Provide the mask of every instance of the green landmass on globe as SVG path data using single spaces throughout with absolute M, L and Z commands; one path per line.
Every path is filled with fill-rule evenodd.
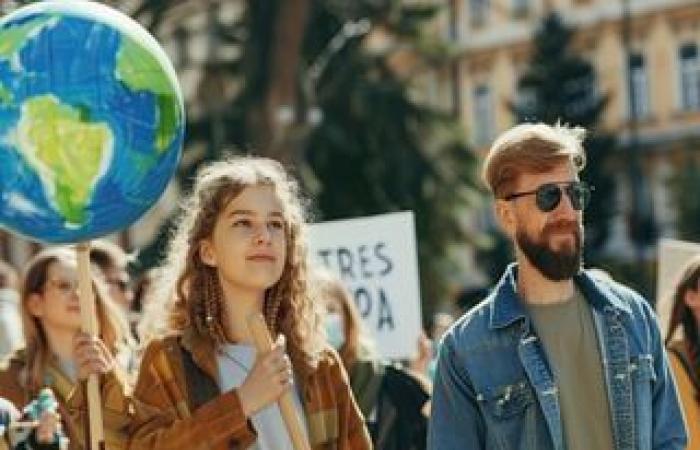
M 156 135 L 155 147 L 161 152 L 168 148 L 172 141 L 176 137 L 177 127 L 180 120 L 178 107 L 172 100 L 172 87 L 170 81 L 162 70 L 159 62 L 140 45 L 136 44 L 133 40 L 127 39 L 122 45 L 117 55 L 117 78 L 121 79 L 125 84 L 134 90 L 145 90 L 155 94 L 160 113 L 160 118 Z
M 84 211 L 98 177 L 100 168 L 112 151 L 113 136 L 108 124 L 91 123 L 81 118 L 81 112 L 72 107 L 63 105 L 52 95 L 33 97 L 22 105 L 22 116 L 18 125 L 18 143 L 24 150 L 24 155 L 27 161 L 41 178 L 46 190 L 52 193 L 58 209 L 69 224 L 80 224 L 84 222 Z
M 17 56 L 18 52 L 25 44 L 30 37 L 40 32 L 42 28 L 52 21 L 52 17 L 48 16 L 38 17 L 18 26 L 0 31 L 0 59 L 9 59 Z

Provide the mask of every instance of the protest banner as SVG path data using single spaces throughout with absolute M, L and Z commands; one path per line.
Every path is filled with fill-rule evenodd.
M 409 358 L 415 355 L 421 330 L 420 288 L 413 212 L 399 212 L 375 216 L 318 223 L 310 226 L 309 241 L 309 251 L 312 262 L 325 267 L 337 274 L 349 289 L 358 307 L 365 328 L 374 339 L 379 353 L 383 357 L 391 359 Z

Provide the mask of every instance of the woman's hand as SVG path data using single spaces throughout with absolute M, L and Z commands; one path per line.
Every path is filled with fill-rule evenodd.
M 79 379 L 85 379 L 92 374 L 105 374 L 111 372 L 115 366 L 115 359 L 102 340 L 98 337 L 92 337 L 85 333 L 81 332 L 75 335 L 73 352 L 78 373 Z
M 252 368 L 242 385 L 237 390 L 244 413 L 249 417 L 260 410 L 279 399 L 293 384 L 293 374 L 291 362 L 285 351 L 285 342 L 284 335 L 280 335 L 270 351 L 266 353 L 258 355 Z

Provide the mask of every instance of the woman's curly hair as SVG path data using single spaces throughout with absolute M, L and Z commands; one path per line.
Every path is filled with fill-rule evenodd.
M 268 326 L 273 336 L 279 333 L 285 334 L 289 354 L 296 370 L 303 374 L 314 369 L 323 342 L 318 307 L 312 299 L 308 288 L 304 209 L 297 182 L 290 177 L 281 164 L 271 159 L 254 157 L 233 157 L 209 164 L 198 173 L 191 196 L 182 204 L 182 212 L 170 244 L 167 257 L 154 287 L 154 298 L 147 309 L 145 322 L 140 330 L 144 341 L 172 332 L 181 332 L 188 328 L 217 345 L 226 341 L 222 319 L 223 293 L 216 269 L 205 264 L 200 258 L 200 243 L 211 236 L 218 218 L 232 199 L 238 196 L 245 188 L 253 186 L 271 186 L 283 205 L 286 240 L 286 260 L 281 278 L 266 292 L 263 311 Z M 168 312 L 166 320 L 159 320 L 163 315 L 164 307 Z

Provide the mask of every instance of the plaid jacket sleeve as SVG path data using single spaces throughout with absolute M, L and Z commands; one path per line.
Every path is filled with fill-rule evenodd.
M 133 403 L 135 412 L 131 427 L 129 449 L 134 450 L 168 450 L 182 449 L 203 450 L 207 449 L 226 450 L 230 448 L 243 449 L 248 448 L 256 439 L 255 433 L 243 410 L 235 390 L 224 393 L 191 412 L 188 404 L 186 386 L 181 362 L 176 353 L 165 348 L 162 341 L 155 341 L 149 345 L 144 354 L 133 396 Z

